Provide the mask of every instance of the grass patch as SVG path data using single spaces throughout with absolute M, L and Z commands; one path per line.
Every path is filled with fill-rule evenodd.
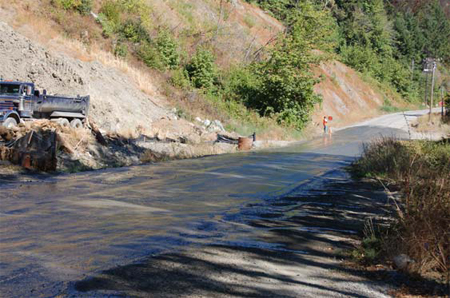
M 409 109 L 405 108 L 400 108 L 392 105 L 392 103 L 389 99 L 385 98 L 384 101 L 383 105 L 380 108 L 381 111 L 388 113 L 395 113 L 405 111 Z
M 445 275 L 450 269 L 449 259 L 450 255 L 450 231 L 450 141 L 444 141 L 436 142 L 426 141 L 404 142 L 390 138 L 385 138 L 365 146 L 362 158 L 353 163 L 350 170 L 354 177 L 368 177 L 381 178 L 400 189 L 402 196 L 401 203 L 398 209 L 396 223 L 390 227 L 390 231 L 384 236 L 382 249 L 385 253 L 387 258 L 391 259 L 396 255 L 405 254 L 415 261 L 408 269 L 413 272 L 425 274 L 433 272 Z

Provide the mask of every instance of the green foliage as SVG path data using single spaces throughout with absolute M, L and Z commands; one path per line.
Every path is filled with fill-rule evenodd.
M 141 43 L 139 47 L 137 52 L 139 57 L 148 67 L 157 69 L 161 70 L 164 69 L 164 65 L 161 59 L 161 56 L 157 49 L 150 42 L 146 41 Z
M 308 122 L 309 116 L 314 104 L 320 101 L 319 97 L 314 93 L 313 88 L 316 81 L 308 70 L 311 59 L 308 55 L 309 50 L 308 46 L 300 31 L 299 34 L 293 34 L 282 39 L 272 52 L 269 60 L 260 64 L 255 69 L 260 79 L 260 85 L 257 92 L 257 96 L 251 98 L 248 104 L 251 107 L 255 108 L 263 115 L 275 115 L 281 123 L 289 126 L 293 125 L 300 129 Z
M 128 48 L 126 44 L 120 42 L 116 44 L 114 48 L 114 55 L 119 57 L 126 58 L 128 54 Z
M 120 32 L 121 36 L 130 41 L 134 43 L 145 42 L 149 43 L 150 41 L 150 37 L 147 31 L 142 24 L 142 22 L 138 20 L 134 20 L 128 19 L 121 25 Z
M 106 16 L 102 13 L 99 13 L 97 20 L 97 21 L 102 27 L 103 32 L 102 33 L 104 37 L 108 38 L 113 36 L 116 30 L 116 27 L 113 22 L 110 22 Z
M 51 2 L 55 7 L 65 9 L 63 10 L 68 10 L 75 9 L 80 2 L 78 1 L 80 0 L 52 0 Z
M 79 13 L 83 15 L 87 15 L 91 12 L 92 8 L 93 2 L 92 0 L 52 0 L 51 2 L 55 7 L 64 9 L 65 10 L 75 10 L 79 12 Z
M 254 27 L 256 23 L 255 19 L 249 14 L 247 14 L 245 15 L 243 20 L 246 25 L 250 28 Z
M 344 63 L 362 72 L 371 76 L 386 86 L 391 86 L 403 96 L 411 100 L 419 99 L 419 93 L 424 91 L 419 76 L 412 76 L 410 68 L 412 58 L 419 66 L 423 58 L 428 56 L 439 57 L 448 62 L 450 61 L 450 22 L 446 16 L 438 0 L 429 1 L 423 5 L 412 7 L 408 4 L 402 4 L 398 1 L 368 0 L 337 0 L 331 1 L 311 0 L 322 9 L 308 9 L 308 1 L 286 0 L 247 0 L 257 4 L 284 22 L 289 29 L 295 21 L 298 14 L 311 15 L 310 19 L 304 17 L 306 28 L 308 24 L 314 24 L 319 28 L 329 28 L 327 33 L 316 37 L 314 48 L 323 49 L 323 43 L 328 44 L 325 48 L 331 51 L 336 50 Z
M 228 101 L 236 102 L 249 105 L 250 102 L 257 96 L 260 85 L 260 76 L 256 73 L 255 64 L 248 67 L 240 67 L 236 66 L 232 68 L 227 74 L 223 82 L 223 87 L 225 96 Z
M 393 106 L 390 100 L 386 98 L 385 99 L 383 105 L 380 109 L 385 112 L 390 113 L 394 113 L 402 111 L 403 110 L 397 107 Z
M 424 51 L 434 58 L 442 58 L 445 62 L 450 62 L 450 22 L 438 1 L 433 1 L 426 5 L 424 9 L 417 14 L 417 18 L 420 20 L 421 28 L 425 32 L 426 42 L 424 46 Z
M 183 68 L 179 68 L 172 71 L 172 72 L 170 81 L 173 86 L 178 87 L 183 89 L 187 89 L 191 86 L 190 85 L 189 75 L 186 69 Z
M 322 26 L 327 23 L 326 18 L 310 1 L 298 4 L 296 13 L 290 14 L 291 25 L 288 32 L 279 38 L 277 43 L 270 52 L 270 58 L 265 61 L 254 63 L 245 69 L 235 69 L 230 73 L 225 89 L 232 94 L 229 98 L 241 101 L 248 107 L 257 111 L 263 116 L 274 117 L 283 125 L 302 129 L 307 123 L 314 105 L 322 99 L 314 93 L 314 85 L 318 82 L 309 71 L 311 65 L 319 61 L 311 52 L 316 46 L 326 49 L 334 46 L 332 41 L 323 36 L 329 36 L 330 30 L 333 31 L 333 26 Z
M 288 18 L 290 13 L 296 6 L 296 1 L 298 4 L 298 1 L 286 0 L 257 0 L 251 1 L 253 0 L 247 1 L 248 2 L 252 2 L 257 4 L 264 10 L 271 12 L 273 16 L 279 19 L 280 20 L 284 21 Z
M 102 5 L 99 12 L 112 24 L 117 27 L 119 27 L 121 19 L 121 6 L 119 2 L 115 0 L 106 0 Z
M 214 85 L 217 80 L 217 69 L 215 63 L 215 59 L 212 53 L 208 50 L 204 48 L 199 48 L 194 55 L 191 60 L 186 66 L 186 70 L 192 83 L 195 88 L 211 89 Z
M 162 63 L 169 68 L 174 69 L 178 67 L 180 63 L 180 55 L 178 51 L 178 44 L 167 30 L 160 31 L 156 40 L 156 46 L 158 50 L 161 57 Z
M 148 66 L 156 69 L 163 70 L 167 68 L 175 69 L 179 66 L 181 61 L 180 56 L 178 52 L 178 46 L 173 37 L 166 31 L 161 31 L 155 41 L 148 40 L 137 40 L 141 43 L 138 48 L 138 55 L 144 62 Z
M 356 248 L 356 249 L 352 251 L 352 257 L 357 261 L 365 265 L 372 264 L 376 261 L 382 251 L 382 243 L 380 239 L 373 235 L 372 236 L 363 238 L 361 245 Z
M 77 10 L 83 15 L 87 15 L 91 12 L 93 4 L 93 0 L 81 0 L 80 4 L 77 6 Z

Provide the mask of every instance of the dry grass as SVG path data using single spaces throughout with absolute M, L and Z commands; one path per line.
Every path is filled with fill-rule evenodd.
M 384 241 L 384 249 L 390 257 L 403 253 L 411 257 L 415 262 L 410 266 L 410 270 L 421 273 L 439 272 L 443 274 L 449 271 L 450 243 L 450 145 L 449 141 L 435 142 L 426 142 L 422 141 L 407 143 L 392 139 L 386 138 L 366 146 L 362 158 L 353 164 L 352 171 L 358 176 L 381 177 L 399 186 L 402 194 L 402 203 L 398 211 L 398 221 Z
M 450 134 L 450 116 L 446 115 L 443 119 L 440 113 L 435 113 L 430 115 L 425 115 L 421 117 L 417 120 L 417 122 L 412 125 L 418 132 L 426 132 L 424 133 L 433 132 L 442 132 L 445 134 Z
M 136 63 L 119 58 L 115 56 L 109 51 L 110 41 L 101 37 L 101 30 L 91 16 L 80 16 L 74 13 L 73 14 L 67 13 L 63 16 L 67 20 L 60 24 L 51 21 L 40 8 L 35 5 L 32 1 L 27 0 L 20 3 L 16 3 L 16 15 L 14 21 L 15 28 L 24 35 L 34 39 L 56 51 L 64 53 L 74 58 L 87 62 L 98 61 L 106 66 L 116 69 L 128 75 L 135 83 L 139 89 L 150 96 L 154 97 L 159 95 L 155 82 L 155 79 L 159 82 L 159 78 L 155 78 L 155 74 L 147 68 Z M 89 40 L 84 40 L 79 34 L 85 31 L 88 32 Z

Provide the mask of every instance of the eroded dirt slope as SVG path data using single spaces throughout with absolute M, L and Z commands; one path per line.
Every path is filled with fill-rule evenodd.
M 355 123 L 363 119 L 373 117 L 380 114 L 379 108 L 383 105 L 384 96 L 372 86 L 361 78 L 361 75 L 354 70 L 342 63 L 334 60 L 321 63 L 319 67 L 314 70 L 318 76 L 322 76 L 322 81 L 315 86 L 315 92 L 323 96 L 323 103 L 316 107 L 313 117 L 313 125 L 320 126 L 323 116 L 333 116 L 333 121 L 329 123 L 335 127 L 339 127 Z
M 124 74 L 110 67 L 105 66 L 98 62 L 83 62 L 55 52 L 48 50 L 16 32 L 8 25 L 0 22 L 0 77 L 12 80 L 32 81 L 41 89 L 47 89 L 50 94 L 91 95 L 91 104 L 90 115 L 99 126 L 105 130 L 119 132 L 134 130 L 139 127 L 150 130 L 153 122 L 168 114 L 168 109 L 163 107 L 163 103 L 141 92 L 131 80 Z
M 53 21 L 36 18 L 39 8 L 35 3 L 23 0 L 24 10 L 13 8 L 20 5 L 0 6 L 0 16 L 15 29 L 4 23 L 0 24 L 0 76 L 6 79 L 33 80 L 39 88 L 45 88 L 51 93 L 75 95 L 91 95 L 92 101 L 91 116 L 102 130 L 126 134 L 144 132 L 151 135 L 158 134 L 164 136 L 177 137 L 196 134 L 195 126 L 182 119 L 177 119 L 163 94 L 164 86 L 160 76 L 153 76 L 151 71 L 140 70 L 139 74 L 130 74 L 127 67 L 120 67 L 120 62 L 107 63 L 98 56 L 108 52 L 94 51 L 87 54 L 87 59 L 80 58 L 80 48 L 74 49 L 68 40 L 59 43 L 58 29 L 50 30 Z M 218 54 L 218 63 L 224 66 L 232 61 L 250 61 L 256 50 L 267 44 L 283 29 L 283 25 L 256 7 L 237 0 L 228 2 L 224 1 L 222 4 L 199 0 L 189 2 L 189 14 L 182 10 L 184 6 L 177 1 L 149 1 L 155 20 L 158 24 L 172 28 L 179 34 L 194 28 L 200 31 L 209 23 L 215 29 L 197 40 L 190 40 L 194 45 L 212 39 Z M 383 102 L 383 95 L 378 92 L 368 83 L 362 80 L 360 74 L 338 61 L 330 61 L 321 64 L 315 71 L 318 76 L 322 75 L 324 79 L 314 90 L 323 96 L 323 103 L 316 108 L 311 126 L 318 132 L 323 115 L 330 115 L 334 118 L 332 125 L 336 127 L 347 125 L 379 114 L 379 108 Z M 33 39 L 25 38 L 20 32 Z

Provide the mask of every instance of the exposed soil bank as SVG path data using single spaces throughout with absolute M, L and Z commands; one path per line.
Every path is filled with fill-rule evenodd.
M 109 134 L 103 135 L 93 123 L 89 128 L 75 129 L 68 127 L 62 127 L 58 124 L 48 121 L 39 121 L 25 124 L 15 129 L 7 129 L 0 126 L 0 158 L 6 166 L 8 162 L 29 169 L 46 172 L 75 172 L 105 168 L 135 165 L 143 163 L 190 158 L 234 152 L 237 148 L 236 144 L 222 143 L 216 143 L 215 140 L 193 143 L 187 138 L 174 139 L 167 137 L 162 139 L 157 135 L 152 137 L 144 136 L 126 138 L 115 134 Z M 11 172 L 16 167 L 10 167 L 6 169 L 0 165 L 0 175 L 5 171 Z

